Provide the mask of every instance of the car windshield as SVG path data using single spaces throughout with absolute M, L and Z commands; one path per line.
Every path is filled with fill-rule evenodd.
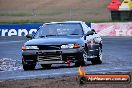
M 80 23 L 56 23 L 52 24 L 46 24 L 41 27 L 40 28 L 37 32 L 35 38 L 38 38 L 50 36 L 61 36 L 76 35 L 83 35 L 83 31 L 82 27 Z

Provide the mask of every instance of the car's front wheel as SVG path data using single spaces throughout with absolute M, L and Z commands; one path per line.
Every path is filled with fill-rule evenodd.
M 35 64 L 31 63 L 30 64 L 26 62 L 23 60 L 22 61 L 23 68 L 25 71 L 30 70 L 34 70 L 36 65 L 37 64 L 33 63 Z
M 82 66 L 85 66 L 87 63 L 87 56 L 88 58 L 87 53 L 85 49 L 82 53 L 82 54 L 79 55 L 77 59 L 79 60 L 75 63 L 76 68 L 77 67 Z
M 92 64 L 101 64 L 102 62 L 102 50 L 99 46 L 99 51 L 97 57 L 91 60 Z
M 23 68 L 25 71 L 30 70 L 34 70 L 35 69 L 35 65 L 31 65 L 25 64 L 24 63 Z

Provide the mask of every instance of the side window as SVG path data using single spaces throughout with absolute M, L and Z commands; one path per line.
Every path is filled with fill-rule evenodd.
M 85 35 L 88 31 L 91 31 L 91 28 L 86 25 L 84 21 L 82 24 L 82 25 L 84 32 Z

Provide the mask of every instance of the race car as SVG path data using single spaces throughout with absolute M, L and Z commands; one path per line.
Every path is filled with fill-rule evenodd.
M 25 37 L 32 39 L 28 41 L 22 46 L 22 59 L 23 69 L 26 70 L 31 70 L 35 69 L 36 64 L 42 64 L 40 65 L 44 68 L 51 67 L 52 64 L 64 64 L 75 63 L 75 66 L 82 66 L 87 65 L 88 61 L 91 61 L 93 65 L 94 64 L 101 64 L 102 62 L 102 39 L 95 31 L 95 30 L 90 28 L 85 22 L 79 21 L 67 21 L 63 22 L 52 22 L 43 24 L 39 29 L 34 35 L 29 34 Z

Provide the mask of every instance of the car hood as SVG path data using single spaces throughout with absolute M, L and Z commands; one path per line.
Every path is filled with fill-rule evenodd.
M 75 43 L 79 44 L 83 44 L 83 42 L 82 37 L 78 36 L 52 36 L 48 37 L 35 39 L 30 40 L 25 43 L 25 45 L 56 45 L 69 44 L 75 44 Z

